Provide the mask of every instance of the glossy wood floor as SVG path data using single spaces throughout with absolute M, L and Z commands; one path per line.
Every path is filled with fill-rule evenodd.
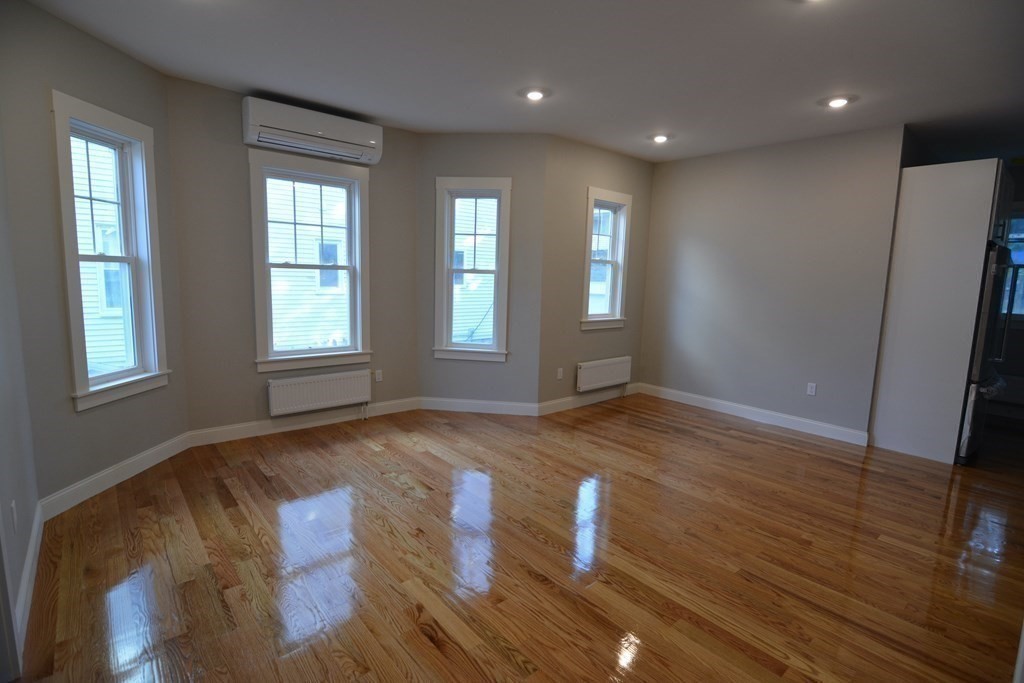
M 383 681 L 406 680 L 871 680 L 1010 680 L 1024 608 L 1024 481 L 1018 473 L 956 469 L 909 457 L 849 447 L 641 395 L 541 418 L 413 412 L 190 450 L 46 523 L 28 642 L 28 679 L 92 680 Z

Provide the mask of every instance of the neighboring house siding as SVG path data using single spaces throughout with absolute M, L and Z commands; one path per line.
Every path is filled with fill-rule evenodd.
M 124 322 L 122 317 L 115 315 L 109 315 L 110 311 L 101 308 L 102 284 L 100 277 L 102 266 L 86 263 L 80 269 L 88 362 L 91 375 L 101 374 L 110 370 L 103 368 L 123 369 L 126 363 L 126 350 Z
M 346 271 L 331 271 L 287 269 L 276 269 L 272 271 L 273 315 L 273 341 L 275 350 L 305 350 L 321 348 L 347 347 L 351 345 L 350 312 L 352 299 Z M 317 264 L 320 259 L 320 241 L 317 236 L 304 235 L 301 229 L 296 245 L 299 263 Z M 331 284 L 331 273 L 337 273 L 337 287 L 321 286 L 321 273 L 326 273 L 327 285 Z M 339 243 L 339 259 L 346 248 Z

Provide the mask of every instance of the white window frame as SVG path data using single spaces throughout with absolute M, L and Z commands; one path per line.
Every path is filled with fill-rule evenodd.
M 625 326 L 625 298 L 629 235 L 632 195 L 594 187 L 588 187 L 585 234 L 586 236 L 583 283 L 582 317 L 580 323 L 581 330 L 588 330 L 622 328 Z M 593 214 L 596 206 L 602 205 L 613 207 L 616 211 L 612 238 L 611 253 L 608 259 L 599 261 L 612 266 L 613 280 L 612 310 L 609 314 L 593 315 L 589 314 L 589 300 L 591 280 L 592 250 L 594 231 Z
M 153 128 L 54 90 L 52 94 L 62 223 L 74 386 L 73 400 L 77 412 L 167 385 L 169 371 L 166 365 L 156 197 Z M 135 313 L 134 340 L 137 362 L 134 368 L 89 379 L 86 347 L 80 264 L 91 257 L 79 253 L 70 137 L 73 133 L 116 145 L 121 153 L 122 216 L 126 246 L 125 256 L 103 258 L 130 264 L 132 275 L 132 303 Z
M 258 149 L 249 149 L 252 210 L 256 337 L 257 343 L 257 371 L 261 373 L 317 367 L 369 363 L 371 359 L 369 323 L 369 262 L 368 207 L 369 170 L 364 167 Z M 355 273 L 351 280 L 352 299 L 351 346 L 345 350 L 327 351 L 317 349 L 306 352 L 273 352 L 270 274 L 267 240 L 266 180 L 268 176 L 309 182 L 349 186 L 348 200 L 352 208 L 352 269 Z
M 436 181 L 435 252 L 435 334 L 434 357 L 440 359 L 505 362 L 508 354 L 507 342 L 508 278 L 511 188 L 513 179 L 506 177 L 477 177 L 473 178 L 455 177 L 437 177 Z M 494 343 L 489 346 L 458 344 L 451 341 L 452 320 L 450 306 L 452 292 L 454 229 L 454 200 L 461 197 L 495 197 L 499 203 L 495 262 L 496 278 L 494 313 L 495 328 Z M 465 272 L 474 271 L 459 269 Z

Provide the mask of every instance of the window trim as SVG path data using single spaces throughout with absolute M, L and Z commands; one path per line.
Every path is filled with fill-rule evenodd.
M 626 322 L 625 307 L 625 296 L 627 277 L 628 252 L 632 206 L 632 195 L 590 186 L 588 187 L 585 232 L 585 244 L 583 273 L 582 314 L 580 321 L 580 330 L 594 330 L 624 328 Z M 593 231 L 593 214 L 595 206 L 600 204 L 611 204 L 617 207 L 613 239 L 617 253 L 617 259 L 607 259 L 619 266 L 614 269 L 616 294 L 613 301 L 613 309 L 609 314 L 593 315 L 589 314 L 589 301 L 591 278 Z
M 439 177 L 435 180 L 435 341 L 433 350 L 435 359 L 506 362 L 508 353 L 507 337 L 509 260 L 510 209 L 512 177 Z M 458 345 L 450 342 L 451 323 L 449 275 L 452 266 L 449 262 L 450 247 L 454 238 L 452 215 L 453 200 L 460 196 L 471 196 L 478 193 L 497 197 L 499 202 L 495 264 L 496 282 L 494 319 L 495 323 L 494 343 L 489 347 L 478 345 Z
M 58 178 L 64 247 L 65 275 L 72 359 L 74 408 L 77 412 L 167 385 L 170 371 L 166 365 L 166 357 L 156 195 L 154 136 L 151 127 L 54 90 L 52 96 Z M 80 262 L 89 260 L 88 255 L 79 255 L 70 137 L 75 132 L 119 145 L 124 170 L 119 179 L 125 194 L 122 204 L 125 217 L 126 242 L 132 245 L 132 304 L 135 310 L 135 349 L 137 363 L 135 368 L 89 379 L 86 348 Z M 112 261 L 128 262 L 128 257 L 107 257 Z
M 319 367 L 369 363 L 371 359 L 369 319 L 369 202 L 368 196 L 369 170 L 365 167 L 258 149 L 249 148 L 253 247 L 256 341 L 257 345 L 255 364 L 259 373 Z M 352 318 L 352 347 L 332 353 L 318 348 L 307 352 L 271 352 L 272 321 L 269 266 L 267 247 L 266 182 L 268 172 L 278 171 L 286 177 L 297 179 L 304 177 L 313 182 L 325 181 L 336 184 L 341 181 L 350 185 L 349 201 L 352 207 L 353 225 L 348 228 L 357 232 L 352 238 L 352 265 L 358 277 L 352 279 L 358 290 L 352 298 L 352 308 L 356 311 Z

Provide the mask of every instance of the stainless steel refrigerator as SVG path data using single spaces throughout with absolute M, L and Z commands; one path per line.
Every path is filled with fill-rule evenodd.
M 1015 291 L 1018 284 L 1018 271 L 1014 269 L 1010 250 L 1007 246 L 1010 210 L 1013 191 L 1011 178 L 1000 168 L 986 252 L 984 278 L 980 294 L 971 358 L 958 439 L 957 464 L 968 464 L 982 445 L 990 402 L 1005 390 L 1006 384 L 999 373 L 1006 356 Z

